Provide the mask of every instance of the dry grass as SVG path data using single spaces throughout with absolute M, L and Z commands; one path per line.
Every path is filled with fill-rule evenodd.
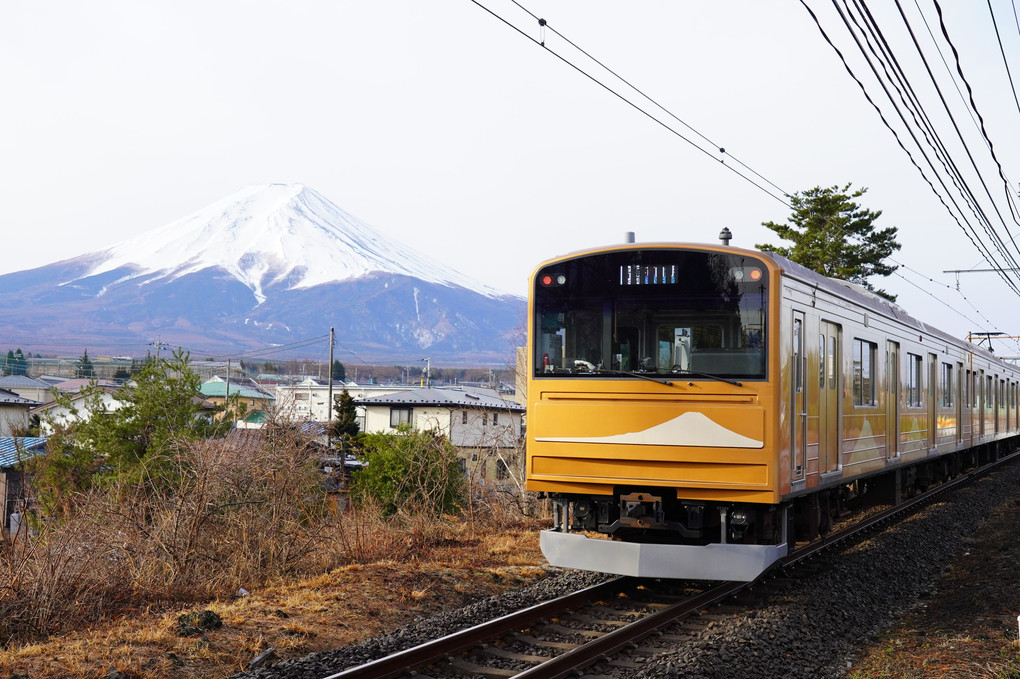
M 296 432 L 282 427 L 263 437 L 258 444 L 240 450 L 217 440 L 182 446 L 171 460 L 161 460 L 158 482 L 106 486 L 64 495 L 61 514 L 54 514 L 0 552 L 0 676 L 27 674 L 32 678 L 90 679 L 103 676 L 112 668 L 145 679 L 223 676 L 245 669 L 251 659 L 270 646 L 283 658 L 353 643 L 426 614 L 541 577 L 545 572 L 538 548 L 537 525 L 524 518 L 514 498 L 478 488 L 461 517 L 403 513 L 385 517 L 375 508 L 339 511 L 323 493 L 317 452 Z M 178 615 L 207 609 L 221 616 L 225 626 L 196 637 L 177 636 Z
M 271 646 L 282 659 L 354 643 L 445 608 L 456 607 L 505 589 L 529 583 L 547 574 L 537 544 L 537 531 L 524 525 L 507 532 L 474 531 L 470 525 L 449 523 L 444 544 L 432 548 L 426 558 L 391 558 L 339 567 L 325 573 L 250 589 L 250 596 L 214 599 L 185 607 L 126 611 L 116 619 L 98 622 L 85 629 L 53 636 L 47 640 L 0 650 L 0 676 L 23 673 L 34 679 L 91 679 L 103 676 L 112 666 L 147 679 L 186 679 L 225 676 L 246 669 L 248 661 Z M 222 617 L 224 626 L 201 637 L 178 637 L 175 633 L 178 615 L 184 611 L 210 609 Z

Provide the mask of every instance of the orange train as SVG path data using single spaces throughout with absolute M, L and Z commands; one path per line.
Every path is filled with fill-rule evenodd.
M 1017 445 L 1019 368 L 968 342 L 958 340 L 909 316 L 899 307 L 857 285 L 825 277 L 774 254 L 723 246 L 658 243 L 611 246 L 571 254 L 540 264 L 531 278 L 528 333 L 527 488 L 552 499 L 555 526 L 541 533 L 542 550 L 552 565 L 646 577 L 752 580 L 797 544 L 826 532 L 847 502 L 868 492 L 891 501 L 1001 455 Z

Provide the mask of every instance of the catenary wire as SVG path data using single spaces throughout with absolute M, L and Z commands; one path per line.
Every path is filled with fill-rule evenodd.
M 606 71 L 611 74 L 621 82 L 631 89 L 636 92 L 659 109 L 682 125 L 707 143 L 722 150 L 723 149 L 719 145 L 675 115 L 642 90 L 635 85 L 629 80 L 621 75 L 616 71 L 609 67 L 606 63 L 592 55 L 591 53 L 583 48 L 553 27 L 549 25 L 547 21 L 539 17 L 529 10 L 516 0 L 511 0 L 511 2 L 539 23 L 540 26 L 543 30 L 547 28 L 554 34 L 559 37 L 572 47 L 577 50 Z M 576 70 L 595 82 L 615 95 L 623 99 L 623 97 L 603 83 L 599 81 L 585 71 L 551 49 L 545 44 L 545 40 L 538 41 L 526 34 L 514 25 L 487 7 L 473 0 L 472 1 L 477 5 L 507 25 L 533 42 L 538 44 L 558 58 L 566 63 Z M 735 157 L 731 156 L 734 160 L 756 176 L 760 178 L 765 182 L 784 194 L 785 196 L 789 196 L 790 194 L 782 189 L 755 170 L 751 168 Z M 934 187 L 929 180 L 929 185 L 949 212 L 954 219 L 960 225 L 959 219 L 954 215 L 952 211 L 934 188 Z M 647 116 L 655 118 L 651 114 L 637 106 L 628 100 L 624 98 L 626 102 Z M 675 134 L 677 134 L 703 152 L 707 154 L 707 152 L 692 141 L 681 135 L 670 128 Z M 968 234 L 965 228 L 964 232 L 979 251 L 983 249 L 977 245 L 980 240 L 979 236 L 977 242 Z M 861 85 L 863 91 L 863 86 L 857 78 L 853 74 L 851 70 L 844 59 L 844 64 L 851 73 L 851 74 Z M 913 158 L 900 141 L 900 146 L 911 158 L 913 163 Z M 951 194 L 948 188 L 943 183 L 943 186 L 952 201 Z M 807 8 L 814 18 L 817 25 L 818 21 L 809 7 Z M 830 225 L 836 226 L 838 231 L 843 231 L 840 227 L 830 222 Z M 899 266 L 900 264 L 891 258 L 887 258 Z M 835 50 L 835 45 L 832 44 L 831 40 L 826 39 Z M 974 323 L 973 320 L 964 316 L 968 322 Z M 986 251 L 988 256 L 994 260 L 994 256 L 991 256 L 991 253 Z M 933 172 L 938 176 L 938 172 L 932 167 Z M 905 278 L 904 278 L 909 284 L 914 285 L 912 282 Z M 1009 279 L 1005 279 L 1006 284 L 1010 284 Z M 973 305 L 968 298 L 967 302 L 973 307 Z M 871 102 L 877 111 L 878 107 L 872 102 Z M 886 123 L 887 127 L 892 131 L 892 128 Z M 893 131 L 894 135 L 897 136 L 897 140 L 899 143 L 898 135 L 895 135 L 895 131 Z M 945 304 L 943 300 L 935 299 Z M 975 232 L 971 226 L 971 230 L 976 234 L 976 230 Z M 915 167 L 917 167 L 917 163 L 914 161 Z M 878 114 L 882 115 L 880 109 Z M 787 203 L 787 207 L 792 207 Z M 957 209 L 959 212 L 959 207 L 957 204 Z M 865 95 L 867 98 L 867 94 L 865 90 Z M 948 157 L 948 152 L 946 152 L 946 156 Z M 1010 286 L 1012 287 L 1016 290 L 1015 286 Z M 819 27 L 821 31 L 821 27 L 819 23 Z M 656 119 L 654 119 L 658 122 L 662 123 Z M 922 171 L 922 176 L 925 176 Z M 955 201 L 953 201 L 955 206 L 956 205 Z M 949 171 L 947 166 L 947 172 Z M 950 306 L 949 308 L 954 308 Z

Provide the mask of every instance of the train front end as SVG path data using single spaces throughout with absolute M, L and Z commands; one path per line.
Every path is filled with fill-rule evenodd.
M 643 244 L 607 248 L 566 256 L 540 265 L 530 281 L 528 352 L 527 488 L 552 499 L 555 526 L 541 534 L 541 550 L 552 565 L 635 576 L 750 581 L 786 553 L 785 514 L 780 504 L 777 405 L 779 365 L 775 352 L 780 339 L 772 310 L 779 308 L 777 267 L 760 253 L 726 247 Z

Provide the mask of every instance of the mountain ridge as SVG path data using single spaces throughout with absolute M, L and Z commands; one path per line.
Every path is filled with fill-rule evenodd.
M 365 361 L 419 360 L 422 350 L 451 365 L 502 364 L 511 358 L 523 315 L 524 299 L 482 284 L 381 234 L 304 185 L 269 184 L 249 186 L 188 216 L 107 248 L 32 269 L 0 275 L 0 325 L 31 332 L 39 341 L 17 340 L 23 345 L 45 344 L 45 338 L 79 341 L 93 350 L 166 340 L 197 352 L 232 353 L 293 342 L 337 327 L 347 351 Z M 74 338 L 64 336 L 74 327 Z

